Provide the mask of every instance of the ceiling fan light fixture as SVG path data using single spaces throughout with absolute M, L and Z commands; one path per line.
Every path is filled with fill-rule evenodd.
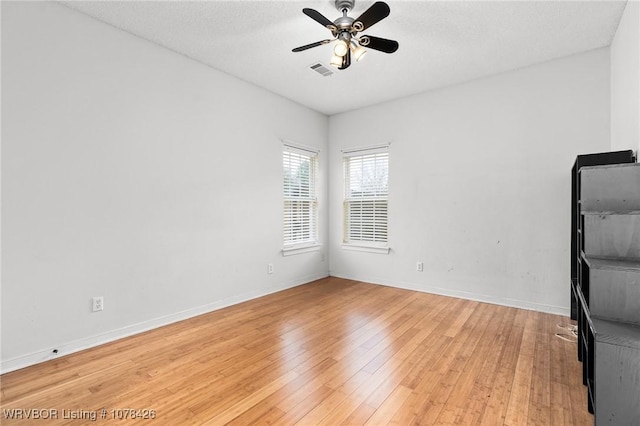
M 346 55 L 349 49 L 349 48 L 346 42 L 342 40 L 337 40 L 337 41 L 334 47 L 334 54 L 337 56 L 342 57 Z
M 336 55 L 334 55 L 331 60 L 330 62 L 330 66 L 331 65 L 338 68 L 342 66 L 343 62 L 343 57 Z
M 367 52 L 363 47 L 358 45 L 355 41 L 352 41 L 350 46 L 352 54 L 357 62 L 358 62 L 364 57 Z

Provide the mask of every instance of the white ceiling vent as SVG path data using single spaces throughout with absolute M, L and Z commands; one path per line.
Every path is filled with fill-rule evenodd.
M 335 73 L 333 71 L 326 67 L 322 64 L 318 62 L 309 66 L 309 68 L 315 71 L 325 77 L 330 76 Z

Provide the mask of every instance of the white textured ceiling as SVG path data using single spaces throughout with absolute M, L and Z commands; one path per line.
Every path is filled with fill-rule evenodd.
M 332 21 L 340 16 L 332 0 L 280 1 L 86 1 L 62 2 L 68 6 L 105 22 L 328 115 L 334 114 L 445 86 L 454 84 L 609 45 L 612 40 L 627 1 L 402 1 L 386 0 L 392 10 L 390 16 L 363 32 L 367 34 L 397 40 L 401 46 L 393 55 L 371 50 L 363 60 L 342 71 L 338 70 L 330 77 L 323 77 L 307 67 L 318 61 L 328 67 L 333 45 L 325 45 L 297 53 L 290 52 L 292 48 L 329 38 L 329 31 L 302 13 L 302 7 L 314 8 Z M 356 17 L 374 3 L 358 0 L 349 16 Z

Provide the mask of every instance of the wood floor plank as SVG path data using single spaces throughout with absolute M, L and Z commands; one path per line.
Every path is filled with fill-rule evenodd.
M 317 405 L 296 423 L 298 425 L 317 425 L 328 415 L 334 411 L 343 401 L 366 381 L 370 374 L 361 370 L 344 382 L 344 383 L 340 388 L 336 389 L 319 404 Z
M 307 385 L 337 362 L 331 358 L 327 358 L 320 363 L 315 365 L 303 372 L 295 379 L 268 397 L 264 399 L 247 411 L 234 419 L 229 425 L 265 424 L 264 421 L 274 422 L 287 413 L 278 406 L 291 407 L 303 400 L 315 390 Z M 297 399 L 289 399 L 293 397 Z
M 377 425 L 389 423 L 392 418 L 411 394 L 412 390 L 401 385 L 398 385 L 393 391 L 382 403 L 376 410 L 372 416 L 368 419 L 365 425 Z
M 532 404 L 528 417 L 528 424 L 538 425 L 551 424 L 551 376 L 550 372 L 551 368 L 550 352 L 551 340 L 555 331 L 552 324 L 553 320 L 550 316 L 539 316 L 538 321 L 536 322 L 538 337 L 536 341 L 534 356 L 534 362 L 536 366 L 533 372 L 532 377 L 530 400 Z
M 505 417 L 514 376 L 514 369 L 517 363 L 518 352 L 521 343 L 522 335 L 518 333 L 518 328 L 512 326 L 516 319 L 517 309 L 506 309 L 510 319 L 507 324 L 504 333 L 504 338 L 499 345 L 500 353 L 495 359 L 496 363 L 492 382 L 489 386 L 489 393 L 490 397 L 482 416 L 480 424 L 487 425 L 504 424 Z
M 521 425 L 527 423 L 528 411 L 528 403 L 530 396 L 533 371 L 533 363 L 536 341 L 535 323 L 536 317 L 534 313 L 529 313 L 524 330 L 515 370 L 513 381 L 512 390 L 508 404 L 505 420 L 505 425 Z
M 465 347 L 466 351 L 460 351 L 458 357 L 462 362 L 459 364 L 461 368 L 440 414 L 436 420 L 436 424 L 457 424 L 460 418 L 466 414 L 480 409 L 474 404 L 475 390 L 475 384 L 482 371 L 482 367 L 486 358 L 489 348 L 488 342 L 484 339 L 485 335 L 482 331 L 486 329 L 489 322 L 493 319 L 486 305 L 480 305 L 474 311 L 474 315 L 468 318 L 474 326 L 474 330 L 471 334 L 476 335 L 476 339 L 468 339 Z M 476 413 L 479 418 L 479 411 Z
M 42 408 L 94 410 L 128 408 L 153 410 L 159 424 L 201 425 L 292 424 L 335 425 L 388 424 L 512 425 L 527 424 L 554 425 L 584 425 L 594 422 L 586 407 L 586 391 L 581 382 L 581 367 L 577 360 L 575 344 L 556 338 L 557 323 L 569 323 L 567 318 L 559 316 L 329 277 L 74 354 L 0 376 L 1 424 L 44 424 L 38 419 L 7 419 L 8 410 Z M 148 420 L 127 418 L 117 424 L 151 424 Z M 61 418 L 46 424 L 79 424 L 73 420 Z
M 488 317 L 483 321 L 474 321 L 466 326 L 459 329 L 454 339 L 443 356 L 438 361 L 438 366 L 447 366 L 447 368 L 435 367 L 442 373 L 438 380 L 438 392 L 433 394 L 429 402 L 421 412 L 419 417 L 428 424 L 436 424 L 441 415 L 446 416 L 441 420 L 445 422 L 453 421 L 452 415 L 456 412 L 456 407 L 461 406 L 466 399 L 464 393 L 468 390 L 464 386 L 460 387 L 461 392 L 454 392 L 467 364 L 471 358 L 471 355 L 482 337 L 482 331 L 488 322 Z M 478 304 L 474 302 L 474 310 Z M 445 335 L 450 335 L 448 331 Z
M 489 309 L 481 310 L 482 315 L 487 315 L 490 319 L 473 354 L 475 361 L 479 366 L 478 371 L 469 393 L 466 408 L 457 414 L 455 424 L 465 425 L 470 424 L 480 424 L 481 420 L 491 398 L 492 390 L 499 366 L 498 362 L 502 346 L 506 341 L 507 330 L 512 326 L 514 317 L 506 315 L 503 308 L 496 312 L 496 307 L 489 307 Z
M 421 346 L 431 333 L 430 329 L 422 328 L 411 334 L 411 339 L 382 365 L 374 371 L 370 378 L 353 394 L 347 399 L 343 405 L 322 422 L 328 425 L 339 424 L 348 419 L 353 417 L 353 411 L 361 409 L 368 413 L 370 407 L 377 407 L 392 392 L 400 385 L 414 367 L 422 351 Z
M 263 399 L 269 396 L 296 378 L 297 374 L 294 372 L 288 372 L 273 381 L 251 393 L 231 406 L 231 407 L 219 413 L 217 407 L 213 407 L 208 411 L 197 414 L 201 417 L 210 417 L 210 413 L 217 413 L 204 424 L 211 425 L 227 424 Z

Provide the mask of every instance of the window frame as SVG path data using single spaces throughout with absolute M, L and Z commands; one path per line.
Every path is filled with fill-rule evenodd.
M 343 199 L 342 220 L 343 224 L 342 245 L 343 249 L 386 254 L 390 251 L 388 234 L 389 226 L 389 144 L 375 146 L 343 150 Z M 352 166 L 355 158 L 362 162 L 360 167 L 364 167 L 364 161 L 372 161 L 366 157 L 373 157 L 372 162 L 376 162 L 378 158 L 383 157 L 386 161 L 385 183 L 381 186 L 376 183 L 373 188 L 374 195 L 362 196 L 352 196 Z M 372 202 L 368 209 L 371 221 L 363 226 L 361 221 L 361 229 L 368 227 L 373 239 L 354 239 L 350 221 L 351 215 L 351 206 L 356 202 L 362 203 L 368 201 Z M 384 204 L 383 220 L 383 230 L 378 232 L 377 228 L 381 220 L 375 214 L 382 211 L 376 203 Z M 362 180 L 355 185 L 363 187 Z M 377 194 L 378 190 L 383 192 Z
M 282 167 L 283 225 L 282 233 L 283 239 L 282 256 L 320 250 L 320 245 L 318 238 L 318 200 L 317 195 L 318 177 L 319 150 L 290 142 L 284 141 L 282 145 Z M 300 157 L 294 162 L 299 162 L 300 158 L 305 157 L 309 160 L 310 164 L 308 183 L 308 188 L 303 188 L 302 192 L 307 193 L 307 196 L 292 196 L 287 194 L 287 155 L 289 155 L 289 165 L 292 164 L 292 155 Z M 308 204 L 309 216 L 305 219 L 309 229 L 309 237 L 302 239 L 288 238 L 288 234 L 292 234 L 296 219 L 288 215 L 291 202 Z M 304 224 L 301 231 L 305 233 Z

